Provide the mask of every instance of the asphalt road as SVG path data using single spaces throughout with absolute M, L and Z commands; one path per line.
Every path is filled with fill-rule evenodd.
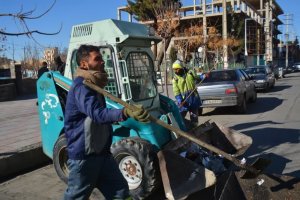
M 234 113 L 230 108 L 226 109 L 205 109 L 202 117 L 200 117 L 201 121 L 212 120 L 217 121 L 226 126 L 232 128 L 252 137 L 253 143 L 244 156 L 253 159 L 256 157 L 261 156 L 269 157 L 272 161 L 272 164 L 267 168 L 267 172 L 281 174 L 285 174 L 293 176 L 300 177 L 300 101 L 300 72 L 286 75 L 287 78 L 277 80 L 275 86 L 271 91 L 264 93 L 259 93 L 256 103 L 252 104 L 248 104 L 248 114 L 242 115 L 230 114 Z
M 300 72 L 286 75 L 287 78 L 281 79 L 277 81 L 274 89 L 266 93 L 259 93 L 257 102 L 253 104 L 248 104 L 248 113 L 243 115 L 234 114 L 232 109 L 205 109 L 203 115 L 199 118 L 202 123 L 208 120 L 217 121 L 224 125 L 244 133 L 252 137 L 253 143 L 246 153 L 245 156 L 249 161 L 259 156 L 265 156 L 272 159 L 272 164 L 267 168 L 267 172 L 290 175 L 300 177 L 300 119 Z M 33 200 L 61 199 L 63 195 L 66 185 L 60 181 L 51 165 L 50 165 L 20 176 L 0 184 L 0 199 L 10 200 L 14 199 Z M 96 192 L 91 199 L 99 199 L 101 195 Z

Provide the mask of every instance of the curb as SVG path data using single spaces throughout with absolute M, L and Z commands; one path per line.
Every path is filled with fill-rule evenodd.
M 5 155 L 2 153 L 0 153 L 0 180 L 18 174 L 27 170 L 29 170 L 48 163 L 52 161 L 43 153 L 41 143 L 37 143 L 32 145 L 24 147 L 13 152 L 5 153 L 10 155 Z

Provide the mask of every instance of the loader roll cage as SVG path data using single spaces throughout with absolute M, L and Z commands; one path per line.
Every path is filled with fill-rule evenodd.
M 132 93 L 132 100 L 135 101 L 140 101 L 154 98 L 157 94 L 157 89 L 155 85 L 156 72 L 154 70 L 154 64 L 152 60 L 149 55 L 145 52 L 130 52 L 127 57 L 126 60 L 127 67 L 128 71 L 129 81 Z

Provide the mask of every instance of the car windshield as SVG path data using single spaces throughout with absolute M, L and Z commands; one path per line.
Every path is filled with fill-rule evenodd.
M 237 76 L 235 71 L 231 70 L 227 70 L 229 71 L 213 71 L 208 74 L 207 75 L 203 82 L 216 82 L 231 81 L 235 81 L 237 80 Z
M 266 69 L 262 67 L 258 67 L 260 68 L 248 68 L 244 70 L 249 74 L 266 74 Z

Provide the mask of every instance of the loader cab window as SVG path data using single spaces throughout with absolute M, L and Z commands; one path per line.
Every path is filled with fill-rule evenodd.
M 112 53 L 112 50 L 108 47 L 99 47 L 99 50 L 102 56 L 102 58 L 105 63 L 105 69 L 108 75 L 108 83 L 107 85 L 104 89 L 116 96 L 118 96 L 117 82 L 116 81 L 115 75 L 115 71 Z M 77 50 L 74 50 L 72 54 L 71 64 L 72 78 L 74 79 L 76 75 L 76 71 L 78 67 L 77 61 L 76 60 L 76 56 Z
M 133 101 L 139 101 L 152 98 L 156 96 L 157 92 L 155 85 L 155 79 L 156 73 L 154 70 L 154 64 L 152 60 L 149 55 L 145 52 L 131 52 L 127 57 L 126 62 L 128 70 L 128 73 L 130 85 L 132 93 L 132 97 Z

